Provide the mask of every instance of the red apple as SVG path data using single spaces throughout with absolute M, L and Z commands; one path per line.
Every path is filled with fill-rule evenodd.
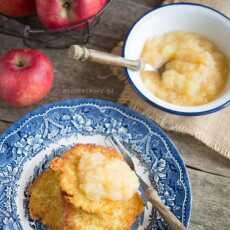
M 51 29 L 55 29 L 67 27 L 76 24 L 81 21 L 87 19 L 96 14 L 105 6 L 107 0 L 36 0 L 37 12 L 39 17 L 41 21 L 44 26 Z
M 0 0 L 0 13 L 10 16 L 17 17 L 27 16 L 32 14 L 36 9 L 35 4 L 35 0 Z
M 51 62 L 48 57 L 43 54 L 39 51 L 35 49 L 15 49 L 10 51 L 3 55 L 0 59 L 0 98 L 2 99 L 12 106 L 21 107 L 30 105 L 39 101 L 48 94 L 52 86 L 54 75 L 53 66 Z

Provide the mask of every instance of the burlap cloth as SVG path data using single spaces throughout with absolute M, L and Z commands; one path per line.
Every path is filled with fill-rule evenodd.
M 128 105 L 135 110 L 140 112 L 148 116 L 158 123 L 163 129 L 170 131 L 174 131 L 189 134 L 195 137 L 200 140 L 207 145 L 215 150 L 226 158 L 230 159 L 230 106 L 220 111 L 210 115 L 194 117 L 188 117 L 173 115 L 159 110 L 151 106 L 140 97 L 136 93 L 128 83 L 125 76 L 122 75 L 122 71 L 117 69 L 113 69 L 118 77 L 126 82 L 125 87 L 119 99 L 119 102 Z M 184 0 L 183 2 L 192 2 L 205 4 L 215 8 L 221 11 L 230 16 L 230 0 L 200 0 L 188 1 Z M 114 49 L 114 53 L 120 54 L 122 43 Z M 168 2 L 181 2 L 176 0 L 174 1 L 165 1 Z

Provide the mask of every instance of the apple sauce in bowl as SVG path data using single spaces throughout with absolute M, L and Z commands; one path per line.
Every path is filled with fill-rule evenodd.
M 123 46 L 123 57 L 133 60 L 138 60 L 142 57 L 144 62 L 154 64 L 160 68 L 162 64 L 166 67 L 159 70 L 163 76 L 152 75 L 154 73 L 144 73 L 141 71 L 135 71 L 131 69 L 125 69 L 125 73 L 131 85 L 142 98 L 151 105 L 163 111 L 178 115 L 187 116 L 197 116 L 204 115 L 219 111 L 230 104 L 230 74 L 227 57 L 230 57 L 230 48 L 229 44 L 230 28 L 230 19 L 221 13 L 204 5 L 187 3 L 172 4 L 166 5 L 152 10 L 141 17 L 132 27 L 128 33 Z M 147 46 L 151 46 L 150 43 L 155 43 L 153 46 L 159 51 L 154 51 L 150 49 L 149 54 L 145 54 Z
M 212 101 L 221 94 L 225 87 L 229 71 L 229 63 L 228 59 L 223 52 L 220 51 L 216 45 L 205 37 L 196 33 L 186 32 L 170 32 L 146 41 L 141 55 L 143 62 L 156 66 L 160 66 L 166 63 L 163 72 L 142 71 L 141 76 L 143 83 L 148 90 L 157 97 L 170 103 L 185 106 L 191 106 L 202 105 Z

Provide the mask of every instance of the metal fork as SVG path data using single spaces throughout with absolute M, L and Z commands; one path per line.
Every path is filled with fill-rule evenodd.
M 152 204 L 153 208 L 155 208 L 161 215 L 170 227 L 173 230 L 186 230 L 185 226 L 181 223 L 173 213 L 169 210 L 167 206 L 163 204 L 157 192 L 153 187 L 148 185 L 137 172 L 136 167 L 132 159 L 129 154 L 129 150 L 115 137 L 114 136 L 110 136 L 106 138 L 116 150 L 120 153 L 121 153 L 125 160 L 129 166 L 136 174 L 139 179 L 141 188 L 143 189 L 145 198 L 146 199 Z

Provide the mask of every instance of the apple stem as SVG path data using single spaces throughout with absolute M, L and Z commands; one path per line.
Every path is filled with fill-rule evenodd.
M 23 60 L 19 60 L 17 64 L 18 67 L 24 67 L 25 63 Z
M 66 1 L 63 3 L 63 7 L 68 10 L 71 8 L 71 5 L 70 1 Z
M 14 63 L 15 63 L 15 64 L 18 68 L 22 68 L 26 66 L 28 62 L 28 60 L 24 57 L 17 57 Z

